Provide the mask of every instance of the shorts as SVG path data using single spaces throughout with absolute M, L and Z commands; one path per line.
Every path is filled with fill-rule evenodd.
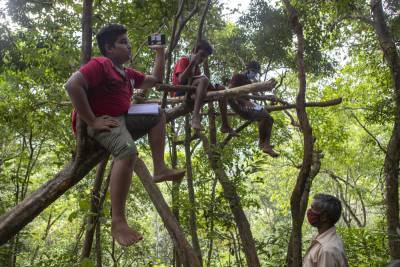
M 229 99 L 228 102 L 231 108 L 238 114 L 242 117 L 247 120 L 255 121 L 259 121 L 265 119 L 269 120 L 273 120 L 270 114 L 264 109 L 252 109 L 248 110 L 242 109 L 242 108 L 235 100 Z
M 103 146 L 115 159 L 122 159 L 128 157 L 135 157 L 138 153 L 134 141 L 142 137 L 149 132 L 150 129 L 157 125 L 162 115 L 126 115 L 115 117 L 117 119 L 121 122 L 120 126 L 111 128 L 111 131 L 94 131 L 92 128 L 88 127 L 88 135 L 93 138 Z
M 176 97 L 185 96 L 186 92 L 182 91 L 184 92 L 175 91 L 173 92 L 171 92 L 171 97 Z M 200 78 L 204 76 L 205 77 L 204 75 L 198 75 L 194 78 L 196 79 Z M 190 84 L 183 84 L 178 83 L 178 84 L 175 85 L 192 85 Z M 208 90 L 210 90 L 209 88 Z M 211 86 L 211 83 L 210 84 Z

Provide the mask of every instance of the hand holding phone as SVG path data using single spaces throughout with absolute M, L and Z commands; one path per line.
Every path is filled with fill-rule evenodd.
M 149 46 L 156 45 L 165 45 L 165 34 L 162 34 L 156 33 L 149 36 L 148 37 L 148 44 Z

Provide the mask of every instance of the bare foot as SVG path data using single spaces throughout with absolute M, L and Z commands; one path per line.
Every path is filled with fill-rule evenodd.
M 167 181 L 178 181 L 182 179 L 185 174 L 185 172 L 184 170 L 180 170 L 165 168 L 165 169 L 154 172 L 153 179 L 154 182 L 157 183 Z
M 223 126 L 225 125 L 221 126 L 220 130 L 222 133 L 226 133 L 230 134 L 234 136 L 238 136 L 238 135 L 234 129 L 229 126 Z
M 122 246 L 129 246 L 142 240 L 143 238 L 139 233 L 130 228 L 126 222 L 122 220 L 118 220 L 116 221 L 112 221 L 111 232 L 112 235 L 115 240 Z
M 192 118 L 191 127 L 194 129 L 198 131 L 202 131 L 203 129 L 201 123 L 201 119 L 196 117 L 194 117 Z
M 269 155 L 274 158 L 278 157 L 279 155 L 280 154 L 275 151 L 274 151 L 272 146 L 268 144 L 262 144 L 261 146 L 260 144 L 260 149 L 265 153 Z

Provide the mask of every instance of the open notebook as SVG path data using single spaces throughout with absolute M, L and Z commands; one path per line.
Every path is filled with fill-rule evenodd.
M 128 114 L 134 115 L 147 114 L 159 114 L 159 105 L 155 103 L 150 103 L 146 104 L 135 104 L 131 105 L 128 111 Z

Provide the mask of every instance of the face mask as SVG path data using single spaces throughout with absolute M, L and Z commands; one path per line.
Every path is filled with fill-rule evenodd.
M 307 217 L 309 224 L 315 227 L 319 222 L 319 220 L 320 214 L 313 211 L 314 210 L 308 209 L 307 212 Z
M 256 77 L 257 73 L 252 71 L 248 71 L 247 74 L 247 78 L 250 80 L 252 80 Z

